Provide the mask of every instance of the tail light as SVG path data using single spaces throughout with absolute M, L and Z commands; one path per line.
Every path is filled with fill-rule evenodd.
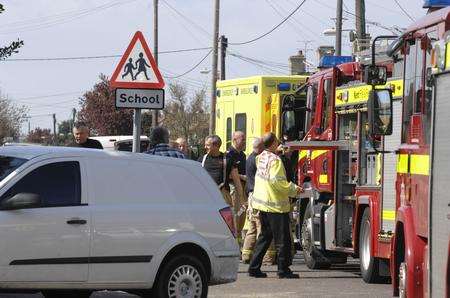
M 233 215 L 232 211 L 230 207 L 226 207 L 220 210 L 219 209 L 220 214 L 230 230 L 235 238 L 236 238 L 236 233 L 234 225 L 233 216 Z

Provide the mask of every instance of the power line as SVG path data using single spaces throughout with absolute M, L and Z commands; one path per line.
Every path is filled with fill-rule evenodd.
M 118 1 L 111 1 L 101 5 L 94 7 L 77 10 L 70 11 L 63 13 L 51 15 L 33 19 L 28 20 L 9 23 L 2 26 L 12 26 L 12 28 L 1 31 L 0 30 L 0 34 L 5 34 L 21 32 L 34 31 L 43 29 L 51 27 L 73 21 L 78 19 L 104 10 L 116 6 L 126 4 L 137 0 L 131 0 L 122 2 Z
M 255 38 L 244 42 L 234 43 L 229 43 L 229 45 L 243 45 L 247 44 L 252 43 L 260 39 L 261 39 L 270 34 L 277 29 L 283 24 L 293 15 L 301 8 L 306 1 L 307 0 L 303 0 L 293 11 L 278 24 L 272 28 L 272 29 L 265 33 Z
M 86 56 L 64 57 L 57 57 L 35 58 L 16 58 L 10 59 L 0 60 L 0 62 L 14 62 L 23 61 L 21 62 L 28 61 L 59 61 L 82 60 L 102 59 L 111 58 L 119 58 L 123 56 L 121 55 L 101 55 L 97 56 Z M 167 54 L 187 52 L 209 50 L 212 48 L 210 47 L 201 47 L 199 48 L 193 48 L 174 50 L 162 51 L 157 54 Z
M 181 77 L 191 72 L 197 68 L 212 52 L 212 48 L 200 61 L 187 71 L 179 75 L 175 76 L 165 76 L 165 78 L 174 79 L 180 78 Z
M 402 7 L 398 1 L 399 0 L 394 0 L 394 1 L 397 5 L 410 20 L 414 22 L 415 20 L 416 19 L 412 18 L 410 14 Z
M 79 94 L 85 92 L 83 91 L 80 91 L 76 92 L 67 92 L 54 94 L 39 96 L 34 96 L 19 98 L 17 99 L 13 98 L 12 100 L 16 102 L 27 102 L 31 100 L 44 98 L 55 97 L 70 95 Z

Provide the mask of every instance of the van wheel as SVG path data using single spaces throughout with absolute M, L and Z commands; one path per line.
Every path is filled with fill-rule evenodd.
M 156 297 L 167 298 L 178 298 L 182 297 L 191 298 L 206 298 L 208 291 L 208 280 L 205 268 L 201 262 L 195 257 L 188 255 L 179 255 L 174 257 L 165 264 L 160 273 L 156 286 Z
M 378 271 L 379 265 L 379 260 L 372 255 L 371 246 L 371 233 L 370 212 L 370 208 L 365 208 L 362 218 L 360 226 L 359 248 L 360 262 L 360 268 L 362 277 L 365 282 L 369 283 L 373 283 L 382 281 L 382 279 L 379 275 Z
M 45 290 L 47 291 L 42 291 L 43 296 L 46 298 L 88 298 L 91 296 L 92 292 L 90 291 L 86 291 L 66 290 Z
M 313 219 L 310 208 L 310 204 L 306 207 L 305 215 L 301 231 L 301 240 L 305 262 L 308 268 L 313 269 L 328 269 L 331 265 L 330 261 L 325 257 L 321 250 L 317 249 L 314 244 L 314 239 L 312 239 Z

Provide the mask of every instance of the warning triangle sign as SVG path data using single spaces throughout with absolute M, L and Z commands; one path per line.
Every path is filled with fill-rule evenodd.
M 165 84 L 159 70 L 141 31 L 137 31 L 131 41 L 115 70 L 110 80 L 111 86 L 116 88 L 141 89 L 162 89 Z

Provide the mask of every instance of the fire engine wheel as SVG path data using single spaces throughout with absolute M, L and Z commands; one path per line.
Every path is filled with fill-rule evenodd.
M 330 261 L 326 258 L 321 250 L 317 249 L 314 245 L 314 239 L 312 239 L 312 227 L 313 229 L 312 223 L 313 217 L 311 214 L 310 205 L 309 203 L 306 209 L 305 216 L 302 227 L 301 232 L 302 235 L 301 240 L 305 262 L 308 268 L 313 269 L 328 269 L 331 265 Z
M 370 212 L 370 208 L 366 208 L 363 214 L 360 226 L 359 248 L 360 262 L 360 268 L 362 277 L 365 282 L 370 283 L 380 282 L 382 279 L 379 275 L 378 269 L 379 267 L 379 260 L 372 256 L 371 247 L 371 233 Z
M 400 265 L 399 272 L 399 281 L 398 285 L 399 291 L 399 296 L 400 298 L 404 298 L 407 297 L 407 266 L 406 262 L 402 262 Z

